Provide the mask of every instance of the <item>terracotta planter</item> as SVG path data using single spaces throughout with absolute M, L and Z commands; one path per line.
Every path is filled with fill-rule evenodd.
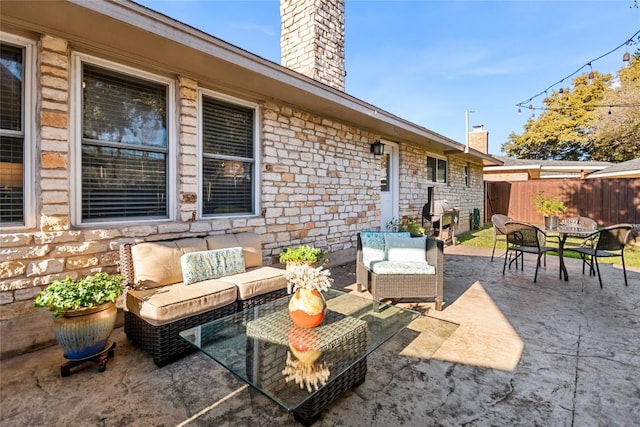
M 108 302 L 98 306 L 65 312 L 62 316 L 53 319 L 54 334 L 59 345 L 63 348 L 65 357 L 69 359 L 83 359 L 94 355 L 103 350 L 115 325 L 117 313 L 116 303 Z
M 301 288 L 294 293 L 289 304 L 289 315 L 294 324 L 299 327 L 308 328 L 316 327 L 321 324 L 326 313 L 326 303 L 320 291 Z

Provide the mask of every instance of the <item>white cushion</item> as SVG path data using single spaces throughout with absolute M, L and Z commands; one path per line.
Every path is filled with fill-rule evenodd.
M 426 236 L 407 238 L 401 238 L 391 235 L 385 235 L 385 259 L 389 261 L 418 262 L 424 262 L 426 258 Z
M 373 231 L 362 231 L 360 234 L 362 246 L 362 251 L 363 263 L 367 268 L 371 268 L 372 262 L 381 261 L 385 259 L 385 236 L 392 235 L 401 238 L 410 238 L 410 232 Z
M 373 264 L 372 272 L 379 275 L 422 275 L 426 274 L 431 275 L 436 274 L 435 267 L 430 265 L 425 261 L 381 261 Z

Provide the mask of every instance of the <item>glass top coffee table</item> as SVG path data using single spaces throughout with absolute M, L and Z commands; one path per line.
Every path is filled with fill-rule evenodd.
M 331 289 L 323 294 L 327 301 L 327 315 L 320 326 L 310 329 L 295 327 L 288 315 L 289 296 L 257 306 L 181 332 L 180 336 L 235 375 L 294 415 L 296 419 L 306 425 L 310 425 L 318 419 L 323 408 L 336 399 L 345 391 L 364 382 L 366 373 L 366 357 L 420 315 L 416 312 Z

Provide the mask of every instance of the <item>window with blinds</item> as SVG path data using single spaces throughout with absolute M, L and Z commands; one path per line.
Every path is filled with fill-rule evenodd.
M 24 48 L 0 42 L 0 225 L 4 226 L 21 225 L 25 224 L 24 191 L 24 146 L 25 142 L 24 121 L 24 68 L 25 52 Z
M 433 157 L 427 157 L 426 168 L 426 173 L 427 179 L 432 182 L 443 183 L 447 183 L 447 161 Z
M 84 63 L 82 73 L 82 222 L 98 222 L 108 220 L 129 220 L 137 218 L 151 219 L 168 217 L 167 189 L 168 185 L 167 85 L 131 76 Z
M 254 151 L 255 145 L 254 127 L 256 109 L 230 103 L 208 96 L 202 96 L 202 192 L 201 196 L 203 216 L 242 215 L 255 213 L 254 191 L 255 167 Z

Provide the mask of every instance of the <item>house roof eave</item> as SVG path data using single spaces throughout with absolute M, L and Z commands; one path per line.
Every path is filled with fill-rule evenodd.
M 308 112 L 366 129 L 388 140 L 410 143 L 437 151 L 453 150 L 464 151 L 464 145 L 419 125 L 410 122 L 357 98 L 246 51 L 178 21 L 133 2 L 110 0 L 91 2 L 84 0 L 67 0 L 52 2 L 3 2 L 1 19 L 4 27 L 13 27 L 56 36 L 68 40 L 73 48 L 90 53 L 97 52 L 115 59 L 161 72 L 187 76 L 196 80 L 204 87 L 261 102 L 273 101 L 296 107 Z M 478 152 L 468 154 L 477 162 L 493 162 Z

